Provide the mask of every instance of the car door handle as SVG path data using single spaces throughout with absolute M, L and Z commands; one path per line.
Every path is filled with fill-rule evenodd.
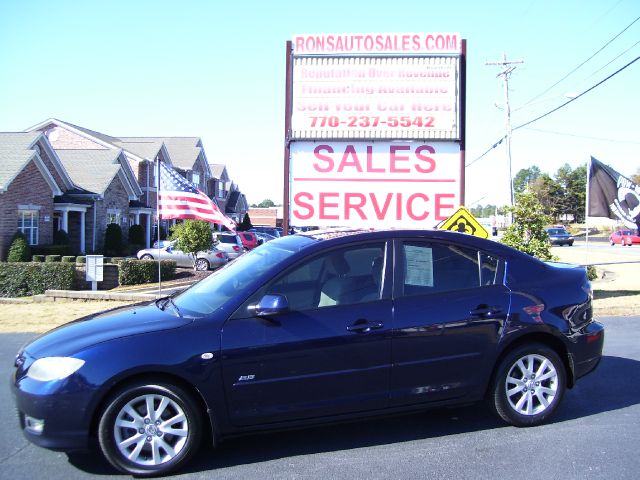
M 479 305 L 477 308 L 470 311 L 470 316 L 478 318 L 489 318 L 494 316 L 497 314 L 502 313 L 502 308 L 498 306 Z
M 381 322 L 369 322 L 364 320 L 360 320 L 351 325 L 347 327 L 347 331 L 351 332 L 360 333 L 368 333 L 372 330 L 383 328 L 384 324 Z

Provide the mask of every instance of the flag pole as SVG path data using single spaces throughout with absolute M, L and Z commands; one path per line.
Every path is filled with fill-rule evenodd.
M 160 218 L 160 207 L 159 203 L 160 189 L 161 182 L 160 181 L 160 160 L 161 159 L 157 158 L 156 183 L 157 186 L 156 191 L 156 201 L 157 223 L 157 227 L 158 263 L 158 294 L 161 295 L 161 261 L 160 257 L 161 247 L 161 238 L 160 231 L 161 233 Z
M 591 156 L 588 163 L 587 172 L 586 192 L 585 199 L 586 197 L 585 214 L 585 223 L 586 229 L 585 244 L 585 264 L 588 264 L 589 252 L 589 225 L 588 221 L 589 211 L 590 191 L 590 187 L 592 164 L 592 158 Z

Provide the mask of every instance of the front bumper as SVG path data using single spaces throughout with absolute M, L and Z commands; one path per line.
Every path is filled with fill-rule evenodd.
M 67 451 L 85 450 L 89 449 L 90 419 L 87 407 L 94 391 L 92 387 L 83 382 L 79 375 L 74 374 L 64 380 L 48 382 L 41 382 L 25 377 L 20 378 L 14 373 L 11 379 L 11 387 L 17 409 L 19 425 L 25 437 L 30 441 L 38 446 L 54 450 Z

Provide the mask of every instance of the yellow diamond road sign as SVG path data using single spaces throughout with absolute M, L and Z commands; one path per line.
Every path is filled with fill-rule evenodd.
M 460 207 L 457 211 L 441 224 L 438 227 L 438 229 L 465 233 L 483 238 L 489 238 L 489 233 L 465 207 Z

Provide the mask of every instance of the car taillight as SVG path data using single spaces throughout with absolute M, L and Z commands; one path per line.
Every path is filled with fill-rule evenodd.
M 234 251 L 238 252 L 240 249 L 240 247 L 236 245 L 233 246 Z
M 221 252 L 217 252 L 215 256 L 219 258 L 224 258 L 225 255 Z

